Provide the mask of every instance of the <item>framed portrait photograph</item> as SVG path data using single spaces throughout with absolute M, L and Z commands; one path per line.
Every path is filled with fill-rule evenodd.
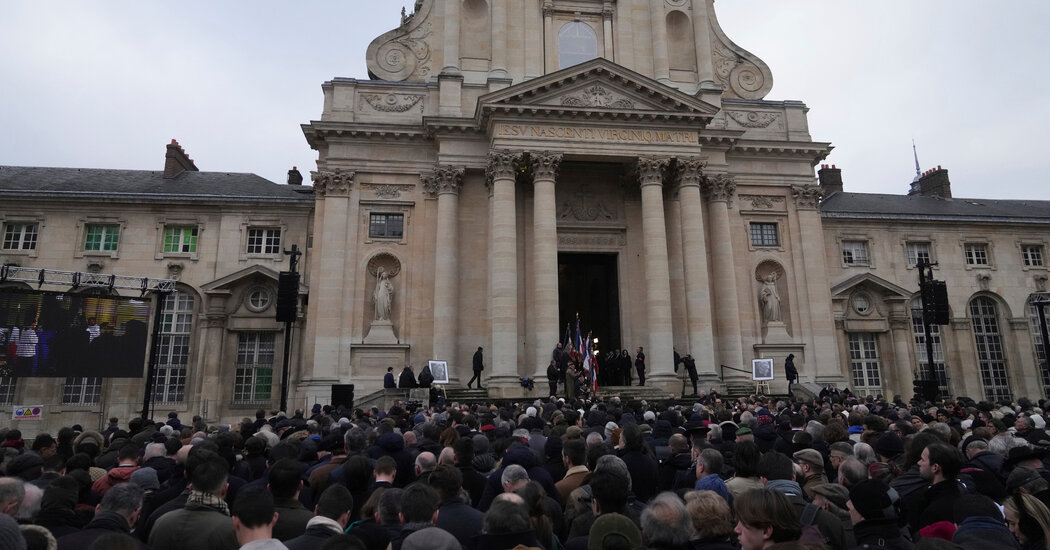
M 447 368 L 447 361 L 436 361 L 432 360 L 428 363 L 432 375 L 434 379 L 433 383 L 438 384 L 449 384 L 449 376 Z
M 772 380 L 774 377 L 773 370 L 774 366 L 774 362 L 772 358 L 766 358 L 762 359 L 752 359 L 753 376 L 753 380 L 757 381 L 766 380 Z

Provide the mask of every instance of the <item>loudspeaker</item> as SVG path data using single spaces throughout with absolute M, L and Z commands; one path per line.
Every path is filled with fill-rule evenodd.
M 298 297 L 300 277 L 299 273 L 284 271 L 279 274 L 277 299 L 276 308 L 276 322 L 295 322 L 297 314 Z
M 945 281 L 929 280 L 925 284 L 921 291 L 924 308 L 924 316 L 930 323 L 940 325 L 946 325 L 950 323 L 950 318 L 946 285 Z
M 925 380 L 917 379 L 913 381 L 913 388 L 915 396 L 918 399 L 933 402 L 937 401 L 939 394 L 938 382 L 935 380 Z
M 333 384 L 331 387 L 331 404 L 333 408 L 338 408 L 342 406 L 348 409 L 352 409 L 354 405 L 354 384 Z

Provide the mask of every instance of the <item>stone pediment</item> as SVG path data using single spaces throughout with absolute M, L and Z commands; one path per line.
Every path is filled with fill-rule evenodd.
M 202 285 L 201 289 L 206 293 L 229 291 L 242 284 L 246 281 L 254 279 L 258 276 L 265 279 L 272 280 L 276 286 L 279 277 L 279 273 L 267 267 L 259 265 L 253 265 Z M 307 288 L 305 277 L 302 277 L 300 284 L 300 294 L 307 294 Z
M 574 117 L 584 117 L 671 122 L 677 121 L 704 125 L 719 111 L 719 107 L 708 103 L 618 65 L 605 59 L 598 58 L 593 60 L 486 95 L 479 98 L 478 111 L 479 122 L 483 125 L 489 117 L 498 114 L 539 114 L 549 116 L 570 115 Z
M 841 299 L 846 298 L 856 289 L 863 286 L 873 290 L 877 290 L 884 298 L 889 298 L 910 299 L 915 293 L 870 273 L 865 273 L 853 276 L 833 286 L 831 289 L 833 299 Z

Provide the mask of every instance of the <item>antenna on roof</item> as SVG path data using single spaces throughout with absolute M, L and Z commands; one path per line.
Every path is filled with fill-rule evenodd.
M 918 182 L 922 176 L 919 161 L 917 155 L 917 151 L 914 138 L 913 139 L 913 150 L 915 161 L 915 166 L 916 176 L 912 183 Z

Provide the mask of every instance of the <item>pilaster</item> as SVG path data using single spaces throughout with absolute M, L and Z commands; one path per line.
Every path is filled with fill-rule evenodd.
M 707 195 L 712 246 L 711 257 L 713 278 L 711 286 L 715 304 L 715 322 L 717 329 L 716 339 L 719 364 L 738 369 L 746 369 L 750 366 L 744 364 L 741 336 L 740 312 L 729 216 L 729 206 L 736 191 L 735 179 L 727 174 L 714 174 L 703 178 L 703 189 Z M 727 378 L 744 379 L 737 371 L 727 371 Z
M 434 360 L 447 360 L 451 382 L 460 375 L 457 351 L 459 328 L 459 296 L 458 201 L 465 169 L 461 167 L 449 166 L 439 166 L 430 174 L 421 175 L 421 181 L 426 194 L 437 199 L 438 204 L 436 226 L 434 282 L 433 341 L 432 353 Z

